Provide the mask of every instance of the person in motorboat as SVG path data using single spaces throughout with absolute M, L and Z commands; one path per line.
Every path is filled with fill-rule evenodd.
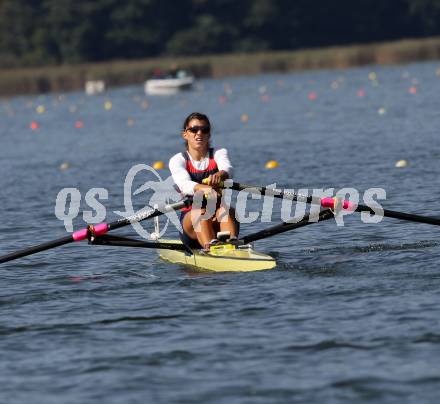
M 193 207 L 182 209 L 180 219 L 183 230 L 181 237 L 182 242 L 190 248 L 202 248 L 209 251 L 210 246 L 220 243 L 216 236 L 218 232 L 229 232 L 229 242 L 234 243 L 237 239 L 239 227 L 235 217 L 235 211 L 224 203 L 221 199 L 221 192 L 218 186 L 225 180 L 232 177 L 232 166 L 228 156 L 228 152 L 226 148 L 215 149 L 211 147 L 211 125 L 209 119 L 205 114 L 194 112 L 186 117 L 181 134 L 186 143 L 186 150 L 173 156 L 168 163 L 174 181 L 180 192 L 194 200 Z M 209 206 L 214 204 L 209 202 L 205 208 L 199 203 L 204 197 L 211 201 L 215 199 L 215 211 L 210 212 Z M 201 183 L 205 179 L 205 183 Z

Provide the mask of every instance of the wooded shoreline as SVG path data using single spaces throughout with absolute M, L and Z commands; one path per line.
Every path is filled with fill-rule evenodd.
M 281 51 L 203 56 L 155 58 L 138 60 L 105 62 L 106 63 L 85 64 L 16 69 L 0 69 L 0 96 L 10 96 L 24 94 L 36 94 L 52 92 L 66 92 L 84 89 L 85 82 L 89 80 L 104 80 L 108 88 L 127 85 L 141 84 L 152 75 L 156 69 L 167 70 L 174 64 L 193 73 L 196 77 L 217 78 L 241 75 L 252 75 L 271 72 L 288 72 L 315 69 L 341 69 L 358 66 L 399 64 L 440 59 L 440 37 L 420 39 L 411 39 L 362 45 L 340 46 L 292 51 Z

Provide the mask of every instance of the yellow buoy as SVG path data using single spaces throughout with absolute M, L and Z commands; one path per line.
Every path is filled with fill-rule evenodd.
M 375 72 L 370 72 L 368 75 L 368 79 L 371 81 L 375 81 L 377 80 L 377 76 Z
M 111 110 L 112 108 L 112 102 L 110 101 L 106 101 L 104 104 L 105 111 L 106 110 Z
M 45 107 L 44 105 L 40 105 L 36 108 L 36 112 L 39 114 L 41 114 L 45 112 Z
M 399 160 L 395 163 L 395 167 L 398 168 L 402 168 L 407 167 L 408 163 L 406 160 L 402 159 L 400 160 Z
M 163 161 L 157 161 L 153 163 L 153 168 L 156 170 L 164 169 L 165 167 L 165 165 Z
M 268 161 L 265 165 L 266 169 L 273 169 L 279 166 L 279 163 L 278 162 L 274 160 L 272 160 Z

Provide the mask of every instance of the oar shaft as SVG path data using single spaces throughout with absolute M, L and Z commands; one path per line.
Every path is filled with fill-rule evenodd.
M 108 231 L 120 228 L 130 224 L 142 221 L 153 218 L 160 215 L 165 214 L 171 211 L 178 210 L 187 207 L 191 205 L 192 201 L 186 198 L 185 200 L 175 203 L 167 205 L 160 209 L 149 208 L 142 211 L 126 218 L 122 218 L 116 221 L 107 224 Z
M 238 191 L 246 190 L 248 192 L 275 197 L 276 198 L 285 199 L 312 204 L 318 204 L 325 208 L 335 209 L 335 198 L 322 198 L 294 193 L 294 192 L 251 185 L 238 183 L 229 181 L 225 181 L 224 186 L 226 188 Z M 436 218 L 384 209 L 383 212 L 383 216 L 398 219 L 440 226 L 440 219 Z M 372 214 L 379 214 L 370 207 L 365 205 L 354 205 L 349 201 L 345 200 L 341 202 L 341 207 L 348 210 L 352 209 L 357 212 L 369 212 Z
M 440 219 L 434 217 L 430 217 L 413 214 L 384 209 L 383 216 L 398 219 L 428 224 L 440 226 Z M 371 213 L 375 213 L 372 209 L 368 207 L 363 205 L 359 205 L 356 211 L 360 212 L 361 211 L 370 211 Z
M 10 261 L 27 256 L 33 254 L 53 248 L 67 244 L 74 241 L 72 234 L 63 238 L 57 240 L 44 243 L 34 246 L 15 252 L 5 255 L 0 257 L 0 263 L 4 263 Z
M 310 221 L 310 215 L 306 215 L 301 221 L 295 223 L 283 222 L 282 223 L 248 235 L 243 237 L 242 240 L 244 244 L 250 243 L 259 240 L 266 238 L 289 231 L 306 226 L 311 224 L 320 222 L 334 217 L 333 213 L 329 209 L 321 211 L 319 215 L 318 221 Z

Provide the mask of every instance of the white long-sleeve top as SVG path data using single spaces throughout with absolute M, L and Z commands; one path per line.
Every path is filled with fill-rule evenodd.
M 190 175 L 186 169 L 186 160 L 182 153 L 178 153 L 172 157 L 169 162 L 169 168 L 171 172 L 173 180 L 183 194 L 188 195 L 194 195 L 194 187 L 199 183 L 192 181 Z M 233 168 L 229 159 L 227 150 L 226 148 L 222 148 L 214 151 L 213 157 L 217 164 L 219 171 L 226 171 L 231 179 L 232 177 Z M 187 153 L 190 160 L 196 170 L 206 170 L 209 164 L 209 151 L 206 156 L 201 160 L 195 160 Z

